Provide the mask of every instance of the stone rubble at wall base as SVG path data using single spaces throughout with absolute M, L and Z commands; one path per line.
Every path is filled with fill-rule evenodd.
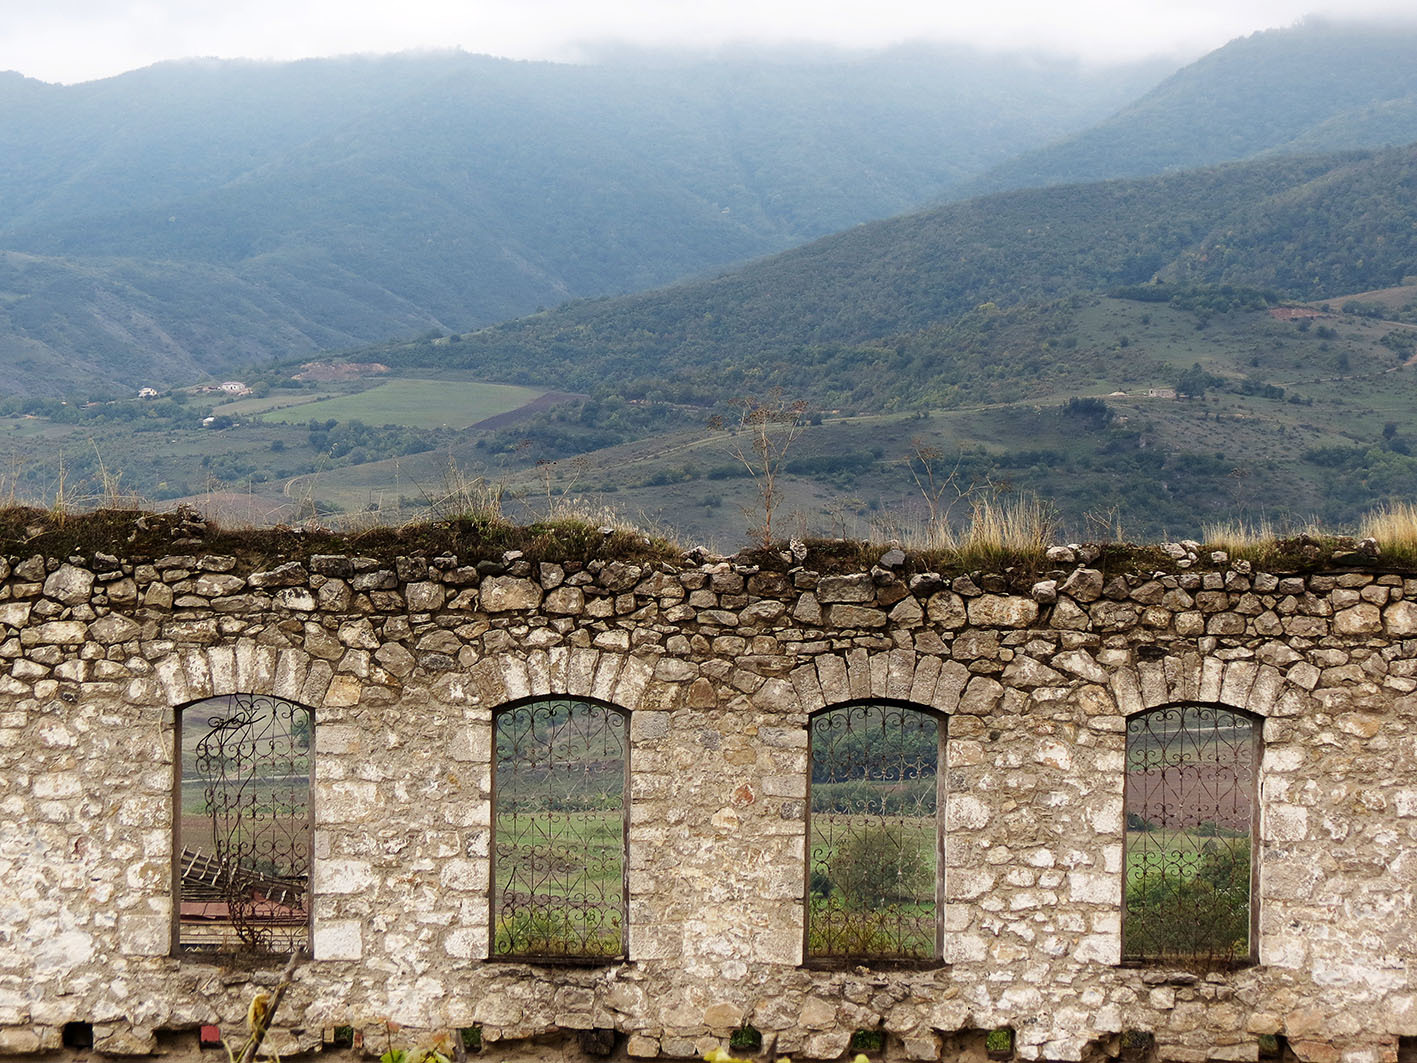
M 1018 588 L 1001 575 L 817 574 L 811 560 L 781 572 L 735 562 L 464 565 L 455 556 L 318 556 L 254 570 L 233 556 L 196 555 L 11 557 L 0 573 L 0 1053 L 28 1057 L 59 1050 L 65 1023 L 92 1023 L 95 1051 L 117 1056 L 158 1054 L 168 1031 L 241 1027 L 250 996 L 278 970 L 235 970 L 172 955 L 174 710 L 196 699 L 239 692 L 273 695 L 316 708 L 314 959 L 299 971 L 270 1042 L 283 1055 L 319 1052 L 324 1030 L 352 1024 L 376 1055 L 391 1021 L 405 1045 L 436 1031 L 477 1025 L 493 1050 L 612 1029 L 631 1058 L 700 1056 L 747 1022 L 762 1032 L 764 1054 L 839 1058 L 857 1029 L 886 1031 L 891 1056 L 930 1061 L 952 1053 L 957 1032 L 1012 1027 L 1021 1059 L 1077 1060 L 1117 1053 L 1123 1032 L 1151 1032 L 1160 1059 L 1255 1061 L 1259 1035 L 1279 1034 L 1305 1063 L 1396 1063 L 1398 1038 L 1417 1037 L 1417 579 L 1366 571 L 1276 576 L 1236 564 L 1213 571 L 1111 575 L 1075 564 Z M 592 970 L 487 962 L 492 710 L 514 699 L 549 694 L 594 697 L 631 711 L 630 961 Z M 868 697 L 909 701 L 948 714 L 944 964 L 928 971 L 802 968 L 807 722 L 813 710 Z M 1147 707 L 1192 701 L 1221 704 L 1263 716 L 1259 965 L 1209 975 L 1120 966 L 1125 717 Z

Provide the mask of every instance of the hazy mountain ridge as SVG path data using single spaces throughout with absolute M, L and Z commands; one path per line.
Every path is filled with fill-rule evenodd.
M 0 351 L 45 350 L 46 375 L 17 381 L 20 387 L 63 388 L 86 379 L 117 381 L 141 369 L 149 343 L 97 323 L 112 317 L 92 292 L 154 317 L 177 360 L 156 359 L 154 373 L 183 361 L 208 369 L 436 327 L 460 329 L 501 320 L 579 295 L 636 290 L 760 255 L 914 205 L 1024 146 L 1096 118 L 1154 75 L 1155 67 L 1132 66 L 1108 79 L 1074 65 L 925 49 L 767 64 L 744 60 L 617 68 L 512 62 L 458 53 L 269 63 L 168 63 L 101 82 L 62 87 L 9 77 L 0 93 L 24 102 L 0 111 L 0 247 L 45 260 L 71 280 L 32 292 L 12 270 L 0 308 Z M 252 307 L 211 330 L 200 323 L 206 308 Z
M 971 195 L 1006 188 L 1082 182 L 1187 169 L 1260 156 L 1394 146 L 1417 140 L 1417 22 L 1385 25 L 1309 20 L 1293 28 L 1260 32 L 1236 40 L 1190 64 L 1100 124 L 1048 146 L 1025 153 L 960 188 L 959 194 Z

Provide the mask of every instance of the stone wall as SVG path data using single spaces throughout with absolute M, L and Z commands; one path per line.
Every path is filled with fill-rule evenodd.
M 260 565 L 225 555 L 10 557 L 0 575 L 0 1052 L 30 1056 L 58 1048 L 65 1023 L 91 1023 L 99 1051 L 143 1055 L 169 1044 L 165 1031 L 240 1025 L 254 986 L 271 984 L 274 970 L 231 969 L 172 955 L 174 718 L 177 707 L 219 693 L 271 694 L 316 708 L 314 959 L 299 970 L 273 1039 L 282 1054 L 320 1051 L 322 1030 L 353 1024 L 380 1050 L 385 1019 L 417 1032 L 479 1024 L 487 1044 L 611 1029 L 631 1057 L 698 1056 L 748 1021 L 773 1055 L 833 1059 L 857 1029 L 884 1029 L 890 1054 L 928 1061 L 955 1052 L 963 1032 L 1012 1026 L 1021 1058 L 1071 1060 L 1116 1053 L 1145 1031 L 1163 1060 L 1255 1060 L 1259 1034 L 1281 1034 L 1301 1060 L 1389 1063 L 1417 1032 L 1417 580 L 1368 571 L 1283 576 L 1185 558 L 1170 573 L 1103 574 L 1089 551 L 1054 550 L 1051 579 L 914 572 L 896 550 L 868 573 L 820 575 L 812 561 L 538 564 L 516 555 L 474 565 L 453 556 L 315 556 Z M 820 970 L 801 967 L 807 726 L 812 711 L 848 700 L 885 697 L 931 707 L 948 716 L 944 963 L 930 970 Z M 487 962 L 492 710 L 510 700 L 548 693 L 595 697 L 632 711 L 629 961 L 588 970 Z M 1121 966 L 1124 729 L 1128 713 L 1185 700 L 1239 707 L 1263 717 L 1258 965 L 1211 975 Z

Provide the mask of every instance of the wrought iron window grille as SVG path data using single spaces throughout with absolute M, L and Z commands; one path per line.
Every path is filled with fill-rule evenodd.
M 804 963 L 809 966 L 877 965 L 926 966 L 938 963 L 942 953 L 943 851 L 938 812 L 944 805 L 945 717 L 905 702 L 871 701 L 834 706 L 816 714 L 810 720 Z
M 313 710 L 278 698 L 241 694 L 208 699 L 188 706 L 176 713 L 176 792 L 174 941 L 180 953 L 287 954 L 307 949 L 310 936 L 310 881 L 314 720 Z
M 1127 718 L 1126 744 L 1123 939 L 1123 963 L 1184 965 L 1207 970 L 1255 963 L 1258 925 L 1258 773 L 1262 752 L 1260 719 L 1242 710 L 1206 704 L 1182 704 L 1151 709 Z
M 498 709 L 493 718 L 493 821 L 490 959 L 557 964 L 601 964 L 626 959 L 628 914 L 629 746 L 627 711 L 592 700 L 560 697 L 534 699 Z

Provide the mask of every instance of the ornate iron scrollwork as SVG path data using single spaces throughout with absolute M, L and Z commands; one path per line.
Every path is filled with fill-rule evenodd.
M 811 766 L 806 937 L 808 962 L 897 961 L 929 962 L 938 956 L 939 762 L 944 720 L 921 710 L 889 703 L 864 703 L 836 707 L 813 717 L 810 728 Z
M 626 713 L 591 701 L 560 698 L 538 700 L 502 710 L 495 717 L 492 957 L 563 961 L 609 960 L 624 957 L 627 908 L 628 755 Z
M 1229 965 L 1251 959 L 1253 936 L 1252 890 L 1256 817 L 1256 770 L 1259 758 L 1259 728 L 1253 718 L 1224 708 L 1193 704 L 1158 708 L 1129 717 L 1127 726 L 1125 799 L 1126 823 L 1123 958 L 1132 962 L 1182 962 L 1203 968 Z
M 305 948 L 308 936 L 310 853 L 310 790 L 313 747 L 313 715 L 309 709 L 271 696 L 233 695 L 191 705 L 183 713 L 181 764 L 180 938 L 182 948 L 286 953 Z

